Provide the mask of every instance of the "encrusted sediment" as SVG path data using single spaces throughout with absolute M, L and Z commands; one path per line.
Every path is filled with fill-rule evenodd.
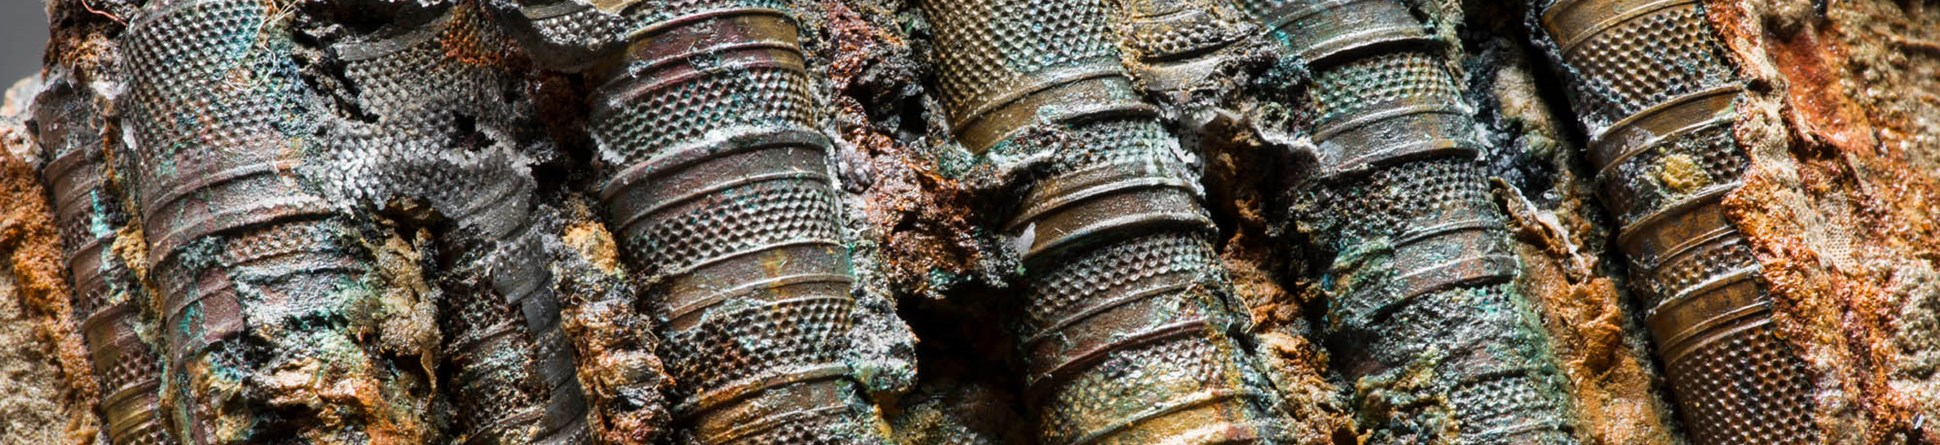
M 1299 111 L 1294 130 L 1312 139 L 1310 176 L 1292 185 L 1292 219 L 1318 249 L 1334 255 L 1321 281 L 1328 300 L 1324 337 L 1344 374 L 1355 380 L 1361 426 L 1380 440 L 1443 440 L 1458 443 L 1575 443 L 1576 415 L 1539 319 L 1515 282 L 1519 266 L 1508 239 L 1505 216 L 1492 198 L 1471 110 L 1461 96 L 1462 85 L 1439 40 L 1401 2 L 1385 0 L 1354 1 L 1238 1 L 1286 52 L 1305 66 L 1313 78 L 1300 102 L 1287 107 Z
M 1647 301 L 1647 322 L 1692 441 L 1702 444 L 1745 443 L 1818 443 L 1822 437 L 1815 421 L 1814 380 L 1798 351 L 1782 339 L 1772 320 L 1771 296 L 1757 279 L 1761 266 L 1720 202 L 1743 184 L 1748 160 L 1733 131 L 1744 87 L 1697 0 L 1566 0 L 1544 4 L 1537 19 L 1553 48 L 1552 59 L 1567 70 L 1576 116 L 1591 134 L 1588 149 L 1605 204 L 1621 223 L 1617 243 L 1633 266 L 1633 289 Z
M 160 300 L 164 405 L 181 440 L 193 443 L 230 443 L 305 440 L 314 442 L 423 440 L 428 434 L 423 394 L 432 386 L 425 369 L 413 372 L 414 362 L 395 362 L 359 336 L 376 329 L 376 300 L 370 281 L 372 253 L 356 236 L 359 228 L 294 173 L 305 153 L 316 148 L 309 89 L 297 75 L 286 17 L 254 0 L 157 1 L 129 26 L 124 49 L 128 87 L 125 116 L 134 137 L 125 153 L 145 238 L 151 243 L 146 260 Z
M 1001 229 L 1022 253 L 1025 284 L 1019 310 L 1008 311 L 1024 363 L 1025 402 L 1035 414 L 1041 444 L 1140 443 L 1259 443 L 1275 441 L 1286 426 L 1271 387 L 1255 362 L 1233 338 L 1248 322 L 1210 242 L 1215 230 L 1204 209 L 1193 155 L 1183 151 L 1161 124 L 1155 107 L 1137 96 L 1112 44 L 1102 4 L 1089 0 L 1033 1 L 923 1 L 923 12 L 935 28 L 940 95 L 960 142 L 993 163 L 1014 165 L 1016 197 Z
M 39 144 L 48 148 L 51 159 L 41 176 L 51 193 L 57 224 L 62 235 L 68 276 L 73 286 L 74 318 L 79 321 L 101 389 L 100 405 L 111 444 L 170 444 L 176 442 L 162 424 L 159 409 L 160 370 L 153 312 L 149 305 L 150 297 L 124 252 L 132 245 L 142 243 L 123 207 L 125 201 L 118 184 L 111 184 L 108 145 L 120 140 L 97 104 L 108 103 L 93 91 L 63 80 L 47 86 L 36 101 Z

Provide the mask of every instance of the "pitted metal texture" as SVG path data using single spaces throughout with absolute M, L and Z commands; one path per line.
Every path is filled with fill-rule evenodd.
M 1797 352 L 1781 339 L 1771 317 L 1770 297 L 1756 278 L 1760 269 L 1747 242 L 1724 214 L 1720 200 L 1740 185 L 1749 161 L 1732 134 L 1743 89 L 1698 1 L 1680 0 L 1571 0 L 1545 5 L 1539 20 L 1555 48 L 1556 62 L 1569 71 L 1575 107 L 1591 135 L 1589 148 L 1603 200 L 1622 225 L 1617 243 L 1633 265 L 1634 287 L 1650 308 L 1647 322 L 1665 364 L 1669 383 L 1695 444 L 1771 443 L 1821 443 L 1814 417 L 1813 375 Z
M 100 387 L 100 405 L 106 421 L 108 442 L 119 445 L 163 445 L 177 443 L 161 422 L 159 409 L 160 369 L 155 345 L 141 334 L 153 329 L 153 320 L 142 317 L 148 298 L 134 271 L 116 249 L 130 223 L 118 188 L 110 186 L 104 141 L 110 141 L 94 92 L 63 81 L 53 85 L 37 98 L 38 143 L 51 149 L 52 160 L 42 172 L 42 180 L 50 192 L 73 292 L 73 316 L 78 319 Z
M 1133 63 L 1127 64 L 1134 76 L 1146 84 L 1145 88 L 1162 92 L 1170 92 L 1194 88 L 1209 79 L 1227 58 L 1219 55 L 1220 51 L 1256 32 L 1248 19 L 1227 0 L 1108 0 L 1122 46 Z
M 795 15 L 780 1 L 752 0 L 644 1 L 616 13 L 631 23 L 627 50 L 602 63 L 612 68 L 595 74 L 603 82 L 594 90 L 589 126 L 606 178 L 599 194 L 623 251 L 644 277 L 649 305 L 662 322 L 665 347 L 661 352 L 676 383 L 675 423 L 681 441 L 705 444 L 785 444 L 886 443 L 882 421 L 843 359 L 857 315 L 848 255 L 841 238 L 836 184 L 828 162 L 831 143 L 817 128 L 818 118 Z
M 554 294 L 540 233 L 534 228 L 536 186 L 514 141 L 502 130 L 524 124 L 515 117 L 523 111 L 500 93 L 519 84 L 495 64 L 503 64 L 499 51 L 507 42 L 469 4 L 452 7 L 430 24 L 389 27 L 400 32 L 362 36 L 334 46 L 362 118 L 341 119 L 331 133 L 335 148 L 331 155 L 332 183 L 345 190 L 349 200 L 375 210 L 396 199 L 416 199 L 449 220 L 451 228 L 440 235 L 443 257 L 445 355 L 456 370 L 446 387 L 455 388 L 456 434 L 471 443 L 587 443 L 591 440 L 586 423 L 586 400 L 574 367 L 574 350 L 560 327 L 560 303 Z
M 1019 189 L 1016 210 L 1002 230 L 1020 239 L 1027 285 L 1013 330 L 1026 361 L 1026 401 L 1039 419 L 1038 438 L 1045 444 L 1215 443 L 1261 443 L 1274 441 L 1284 421 L 1265 379 L 1231 336 L 1245 320 L 1210 241 L 1214 229 L 1204 210 L 1193 159 L 1160 124 L 1156 109 L 1135 92 L 1111 42 L 1101 3 L 1088 0 L 1033 1 L 1029 0 L 924 1 L 922 10 L 935 26 L 941 92 L 958 134 L 968 148 L 994 156 L 1043 159 Z
M 152 243 L 147 257 L 160 299 L 165 405 L 181 439 L 191 443 L 235 443 L 286 435 L 321 438 L 366 434 L 349 430 L 320 430 L 304 419 L 262 415 L 279 404 L 260 389 L 278 369 L 301 365 L 320 378 L 375 382 L 381 391 L 400 389 L 384 358 L 366 348 L 348 329 L 372 293 L 360 281 L 369 271 L 369 252 L 346 234 L 353 230 L 349 222 L 292 171 L 314 133 L 314 119 L 306 104 L 310 97 L 292 60 L 290 35 L 266 3 L 250 0 L 159 1 L 130 26 L 124 47 L 130 88 L 125 99 L 133 140 L 128 152 L 146 239 Z M 331 404 L 289 409 L 329 409 L 329 415 L 380 425 L 418 423 L 408 412 Z M 323 358 L 303 354 L 322 347 L 336 352 Z
M 1305 112 L 1315 149 L 1316 172 L 1293 187 L 1294 217 L 1318 246 L 1333 253 L 1332 266 L 1321 280 L 1329 298 L 1326 335 L 1348 376 L 1364 383 L 1392 381 L 1411 370 L 1426 369 L 1434 377 L 1413 396 L 1444 405 L 1438 411 L 1405 405 L 1392 408 L 1406 413 L 1387 422 L 1421 421 L 1445 415 L 1452 428 L 1389 428 L 1385 441 L 1447 441 L 1453 443 L 1574 443 L 1575 418 L 1566 385 L 1532 305 L 1513 284 L 1519 265 L 1508 240 L 1505 216 L 1492 200 L 1488 179 L 1478 157 L 1482 148 L 1472 129 L 1477 126 L 1461 94 L 1463 88 L 1442 47 L 1400 1 L 1389 0 L 1311 1 L 1240 1 L 1290 56 L 1305 63 L 1313 79 L 1303 103 L 1290 105 Z

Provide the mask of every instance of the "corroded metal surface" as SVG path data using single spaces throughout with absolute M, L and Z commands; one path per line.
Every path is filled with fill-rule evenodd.
M 1243 443 L 1272 441 L 1281 424 L 1266 382 L 1231 337 L 1239 309 L 1230 305 L 1231 288 L 1208 240 L 1214 229 L 1204 210 L 1190 155 L 1162 128 L 1154 107 L 1142 101 L 1132 87 L 1109 37 L 1102 5 L 1089 0 L 924 1 L 923 11 L 936 28 L 940 91 L 959 136 L 968 148 L 995 157 L 1044 158 L 1038 177 L 1028 180 L 1004 229 L 1020 238 L 1027 284 L 1014 331 L 1026 362 L 1026 402 L 1036 412 L 1042 444 L 1140 443 Z
M 816 129 L 817 110 L 794 16 L 780 0 L 720 0 L 716 1 L 644 1 L 610 15 L 591 8 L 557 14 L 590 21 L 576 27 L 599 41 L 604 17 L 624 16 L 627 47 L 599 77 L 588 122 L 600 162 L 611 168 L 599 194 L 623 250 L 645 277 L 650 305 L 664 324 L 664 358 L 676 383 L 675 423 L 683 440 L 696 443 L 881 443 L 885 426 L 843 359 L 856 314 L 849 260 L 841 239 L 836 185 L 827 161 L 831 142 Z M 539 37 L 556 40 L 558 32 Z
M 574 350 L 560 328 L 560 305 L 551 287 L 552 277 L 534 220 L 536 184 L 505 134 L 480 134 L 517 124 L 510 115 L 517 112 L 498 92 L 517 85 L 493 63 L 503 63 L 497 49 L 508 43 L 469 4 L 450 7 L 430 23 L 393 23 L 383 30 L 335 45 L 350 90 L 367 121 L 351 119 L 333 133 L 339 150 L 332 154 L 338 182 L 358 201 L 376 208 L 395 199 L 418 199 L 449 221 L 453 228 L 441 236 L 443 277 L 438 280 L 448 293 L 441 308 L 445 356 L 455 369 L 443 385 L 454 390 L 455 434 L 470 443 L 589 443 L 585 396 L 574 369 Z
M 1443 440 L 1459 443 L 1574 443 L 1575 421 L 1566 389 L 1535 313 L 1513 282 L 1519 265 L 1508 243 L 1505 217 L 1492 200 L 1471 112 L 1461 97 L 1461 87 L 1440 41 L 1430 38 L 1405 4 L 1395 0 L 1303 1 L 1250 0 L 1240 5 L 1267 27 L 1291 57 L 1300 57 L 1314 78 L 1302 103 L 1318 172 L 1295 187 L 1295 217 L 1316 243 L 1336 254 L 1321 287 L 1329 293 L 1328 340 L 1346 374 L 1361 381 L 1360 396 L 1369 400 L 1403 394 L 1402 399 L 1381 401 L 1397 412 L 1388 425 L 1361 425 L 1386 429 L 1384 440 Z M 1410 389 L 1404 383 L 1410 373 L 1426 372 L 1429 383 Z M 1442 414 L 1444 429 L 1432 426 Z
M 383 438 L 420 424 L 407 400 L 389 399 L 413 388 L 385 366 L 384 358 L 364 349 L 351 326 L 365 322 L 359 311 L 372 295 L 360 280 L 369 272 L 368 251 L 348 234 L 355 233 L 346 220 L 291 172 L 313 133 L 313 120 L 305 106 L 309 94 L 292 63 L 290 35 L 266 3 L 250 0 L 160 1 L 130 27 L 125 47 L 133 176 L 146 239 L 152 244 L 147 258 L 161 303 L 165 405 L 185 442 L 228 443 L 305 438 L 318 441 Z M 269 385 L 303 385 L 315 378 L 358 390 L 326 399 L 279 400 Z M 324 414 L 336 421 L 311 419 Z
M 140 314 L 149 299 L 118 245 L 132 241 L 123 238 L 130 222 L 123 209 L 119 190 L 110 186 L 103 137 L 105 119 L 92 101 L 92 94 L 63 81 L 43 92 L 36 102 L 38 140 L 52 154 L 52 161 L 42 171 L 43 181 L 50 190 L 74 296 L 74 316 L 82 322 L 81 327 L 101 389 L 100 408 L 105 415 L 108 440 L 115 444 L 163 445 L 177 443 L 161 423 L 158 411 L 160 366 L 153 341 L 143 337 L 152 320 L 145 323 Z
M 1168 91 L 1190 88 L 1207 79 L 1226 59 L 1212 55 L 1255 32 L 1247 19 L 1228 0 L 1109 0 L 1120 30 L 1122 46 L 1135 62 L 1129 67 L 1149 90 Z
M 1696 443 L 1817 443 L 1821 440 L 1813 419 L 1812 377 L 1797 353 L 1777 336 L 1767 292 L 1754 280 L 1760 269 L 1747 243 L 1724 214 L 1719 201 L 1738 187 L 1749 161 L 1733 137 L 1734 105 L 1743 89 L 1696 1 L 1662 0 L 1580 0 L 1556 2 L 1541 12 L 1540 22 L 1572 77 L 1572 99 L 1580 119 L 1591 132 L 1590 152 L 1606 204 L 1622 223 L 1618 244 L 1634 266 L 1635 290 L 1648 300 L 1648 322 L 1688 429 Z

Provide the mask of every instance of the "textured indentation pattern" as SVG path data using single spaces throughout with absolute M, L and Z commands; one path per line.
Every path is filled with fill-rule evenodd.
M 1694 442 L 1707 444 L 1782 443 L 1802 443 L 1800 434 L 1818 430 L 1811 422 L 1813 405 L 1799 402 L 1798 395 L 1809 394 L 1813 389 L 1808 370 L 1792 349 L 1778 338 L 1770 324 L 1761 324 L 1706 344 L 1683 358 L 1666 364 L 1666 373 L 1689 422 L 1703 427 L 1693 428 Z M 1746 386 L 1744 382 L 1759 382 L 1754 386 Z
M 1048 70 L 1106 66 L 1116 69 L 1119 56 L 1102 8 L 1084 2 L 1049 1 L 965 0 L 923 2 L 923 8 L 937 35 L 938 50 L 934 52 L 940 92 L 946 106 L 951 110 L 966 111 L 1008 93 L 1015 93 L 1033 83 L 1032 75 Z M 967 116 L 952 116 L 960 120 Z
M 1329 209 L 1333 221 L 1344 225 L 1337 231 L 1326 231 L 1328 239 L 1358 240 L 1399 235 L 1417 226 L 1462 215 L 1501 219 L 1491 199 L 1483 167 L 1470 159 L 1440 158 L 1396 165 L 1391 168 L 1374 170 L 1365 176 L 1351 179 L 1337 186 L 1310 189 L 1307 198 L 1313 200 L 1312 208 Z
M 1087 306 L 1087 299 L 1109 294 L 1131 283 L 1139 283 L 1160 275 L 1181 274 L 1204 274 L 1220 270 L 1213 248 L 1203 237 L 1188 233 L 1162 232 L 1130 239 L 1095 249 L 1088 250 L 1055 263 L 1045 271 L 1032 274 L 1024 311 L 1031 326 L 1047 326 L 1060 321 L 1057 317 L 1071 313 L 1074 309 Z M 1219 278 L 1208 275 L 1207 280 Z
M 652 219 L 646 225 L 646 235 L 631 250 L 649 266 L 647 273 L 676 273 L 698 264 L 715 261 L 729 255 L 786 243 L 810 242 L 832 246 L 840 245 L 839 226 L 828 216 L 836 213 L 835 197 L 829 184 L 816 180 L 784 180 L 766 182 L 725 190 L 709 196 L 708 201 L 687 208 L 682 212 Z
M 1801 356 L 1775 336 L 1769 320 L 1769 295 L 1762 290 L 1736 285 L 1699 287 L 1736 278 L 1733 274 L 1756 270 L 1758 262 L 1742 235 L 1720 214 L 1721 187 L 1735 187 L 1750 164 L 1732 133 L 1736 112 L 1707 97 L 1739 82 L 1698 2 L 1685 0 L 1625 0 L 1616 5 L 1552 5 L 1544 19 L 1570 23 L 1602 23 L 1601 28 L 1556 30 L 1559 22 L 1545 22 L 1546 29 L 1589 36 L 1551 56 L 1572 75 L 1573 101 L 1583 125 L 1604 145 L 1599 152 L 1636 153 L 1628 158 L 1596 160 L 1601 164 L 1602 197 L 1622 223 L 1620 245 L 1641 275 L 1632 285 L 1649 299 L 1652 332 L 1667 358 L 1667 377 L 1694 443 L 1701 445 L 1752 443 L 1821 443 L 1814 417 L 1813 378 Z M 1643 132 L 1695 128 L 1655 141 L 1633 136 Z M 1610 132 L 1609 124 L 1620 121 L 1638 123 L 1618 133 Z M 1644 11 L 1639 15 L 1607 14 L 1620 11 Z
M 602 152 L 618 165 L 633 165 L 657 155 L 678 144 L 699 142 L 711 137 L 722 136 L 736 129 L 767 126 L 790 128 L 814 128 L 814 106 L 806 74 L 792 69 L 772 68 L 744 68 L 706 73 L 701 77 L 661 86 L 641 95 L 639 99 L 596 119 L 592 133 L 602 147 L 625 148 Z
M 1599 31 L 1565 55 L 1580 77 L 1572 86 L 1578 96 L 1576 111 L 1604 126 L 1675 97 L 1734 81 L 1735 75 L 1721 55 L 1722 51 L 1696 2 L 1690 2 L 1658 10 Z
M 1327 122 L 1352 117 L 1404 101 L 1411 103 L 1444 104 L 1462 103 L 1461 89 L 1442 61 L 1428 53 L 1411 51 L 1397 51 L 1358 59 L 1315 73 L 1312 86 L 1307 89 L 1316 122 Z

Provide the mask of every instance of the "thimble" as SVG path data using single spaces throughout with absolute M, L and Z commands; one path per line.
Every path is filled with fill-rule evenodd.
M 814 98 L 794 14 L 780 0 L 725 0 L 717 1 L 645 1 L 623 10 L 627 48 L 600 74 L 589 125 L 601 162 L 611 167 L 600 194 L 625 253 L 645 276 L 655 311 L 664 321 L 664 357 L 676 386 L 675 418 L 683 436 L 703 444 L 758 443 L 884 443 L 883 422 L 842 359 L 854 321 L 853 277 L 841 236 L 835 180 L 827 163 L 832 143 L 817 130 Z
M 1785 343 L 1772 323 L 1770 295 L 1755 279 L 1760 268 L 1746 240 L 1724 214 L 1720 199 L 1740 186 L 1749 161 L 1731 133 L 1737 116 L 1734 106 L 1744 89 L 1697 1 L 1680 0 L 1562 0 L 1548 6 L 1539 16 L 1560 61 L 1572 74 L 1572 101 L 1591 137 L 1588 147 L 1601 197 L 1621 224 L 1617 243 L 1633 266 L 1633 289 L 1647 300 L 1647 321 L 1681 415 L 1695 444 L 1821 442 L 1814 418 L 1813 377 L 1799 353 Z
M 1272 440 L 1283 421 L 1272 408 L 1275 398 L 1230 334 L 1241 309 L 1227 304 L 1233 291 L 1210 241 L 1214 229 L 1204 210 L 1197 175 L 1175 138 L 1162 127 L 1156 109 L 1134 90 L 1111 39 L 1103 5 L 1090 0 L 975 0 L 923 2 L 923 11 L 935 29 L 940 92 L 959 139 L 970 149 L 993 154 L 1043 154 L 1049 160 L 1042 176 L 1025 185 L 1003 230 L 1020 239 L 1027 284 L 1013 329 L 1025 359 L 1026 398 L 1039 420 L 1039 441 L 1048 444 L 1156 443 L 1252 443 Z

